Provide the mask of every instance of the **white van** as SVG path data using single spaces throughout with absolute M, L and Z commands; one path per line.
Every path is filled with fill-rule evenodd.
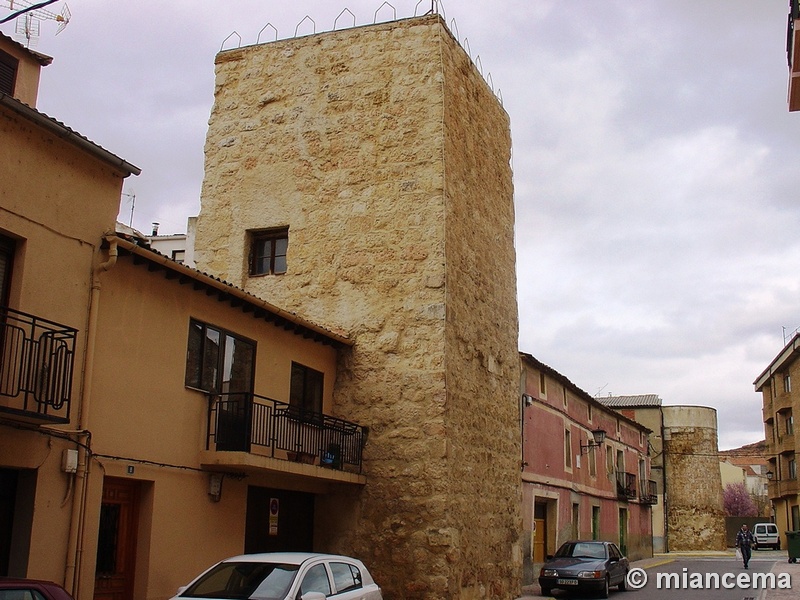
M 766 547 L 770 547 L 776 550 L 780 550 L 780 538 L 777 526 L 773 523 L 758 523 L 754 525 L 753 534 L 755 541 L 754 549 L 758 549 Z

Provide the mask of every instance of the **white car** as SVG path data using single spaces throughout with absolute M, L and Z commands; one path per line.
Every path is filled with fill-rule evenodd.
M 756 523 L 753 529 L 753 535 L 755 542 L 755 549 L 758 549 L 766 547 L 771 547 L 776 550 L 780 550 L 780 538 L 777 526 L 773 523 Z
M 179 589 L 177 594 L 172 600 L 195 598 L 219 600 L 323 600 L 331 595 L 342 600 L 382 600 L 381 590 L 361 561 L 345 556 L 315 553 L 286 552 L 240 555 L 223 560 L 204 572 L 188 585 Z

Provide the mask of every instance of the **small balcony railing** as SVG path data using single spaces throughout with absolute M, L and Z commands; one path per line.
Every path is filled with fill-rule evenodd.
M 635 474 L 626 472 L 618 471 L 616 479 L 617 485 L 617 495 L 619 499 L 629 500 L 637 498 L 636 482 L 636 478 Z
M 354 423 L 250 393 L 229 393 L 209 396 L 207 449 L 219 451 L 231 451 L 250 452 L 259 449 L 257 453 L 284 460 L 306 463 L 336 469 L 357 472 L 361 471 L 363 446 L 366 435 L 366 429 Z
M 786 496 L 791 496 L 793 497 L 800 493 L 800 486 L 796 477 L 794 478 L 774 479 L 768 482 L 768 491 L 769 497 L 774 499 Z
M 782 435 L 777 435 L 777 441 L 776 448 L 777 452 L 782 454 L 791 453 L 795 453 L 795 437 L 793 432 L 789 433 L 786 433 Z
M 73 377 L 75 343 L 77 330 L 37 316 L 0 306 L 0 411 L 24 417 L 61 423 L 69 422 L 72 381 Z
M 657 504 L 657 486 L 656 481 L 651 480 L 647 481 L 641 481 L 639 493 L 640 502 L 646 504 Z

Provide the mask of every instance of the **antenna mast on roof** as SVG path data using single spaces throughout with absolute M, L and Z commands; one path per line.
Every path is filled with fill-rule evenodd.
M 38 41 L 41 20 L 53 20 L 59 23 L 56 35 L 62 31 L 70 21 L 71 15 L 70 9 L 65 2 L 60 14 L 43 9 L 58 0 L 47 0 L 35 3 L 28 0 L 0 0 L 0 6 L 15 11 L 0 20 L 0 24 L 16 19 L 15 37 L 28 48 L 36 45 Z
M 121 196 L 127 197 L 131 199 L 131 205 L 130 216 L 129 227 L 132 227 L 133 217 L 134 219 L 135 201 L 136 196 L 135 193 L 132 189 L 130 193 L 122 193 Z

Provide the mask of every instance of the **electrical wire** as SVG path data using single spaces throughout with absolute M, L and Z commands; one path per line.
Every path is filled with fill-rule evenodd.
M 28 12 L 42 8 L 54 3 L 58 0 L 45 0 L 45 1 L 22 9 L 0 20 L 0 24 L 3 24 L 16 18 Z

